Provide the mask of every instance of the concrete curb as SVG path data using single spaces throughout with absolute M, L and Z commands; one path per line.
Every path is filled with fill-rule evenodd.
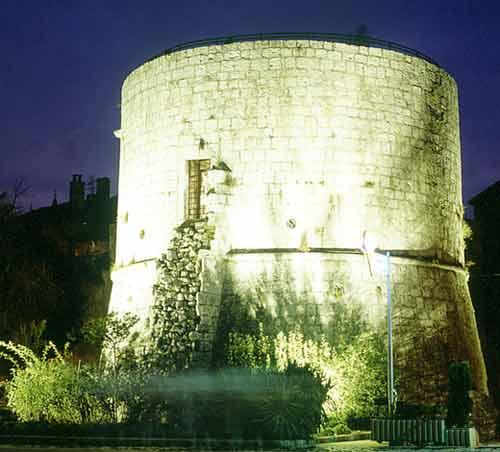
M 101 437 L 79 436 L 21 435 L 0 435 L 0 446 L 5 445 L 28 446 L 93 447 L 172 447 L 186 449 L 239 449 L 243 450 L 278 449 L 308 449 L 315 448 L 317 444 L 315 440 L 258 440 L 200 438 L 196 439 L 188 438 L 152 438 L 130 437 Z

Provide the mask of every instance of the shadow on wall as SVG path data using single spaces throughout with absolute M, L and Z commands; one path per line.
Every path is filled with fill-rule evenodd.
M 488 372 L 488 380 L 490 392 L 495 401 L 496 406 L 500 411 L 500 332 L 498 326 L 500 319 L 500 278 L 492 277 L 485 277 L 472 273 L 469 283 L 478 323 L 480 330 L 481 339 Z
M 368 320 L 369 315 L 364 303 L 362 290 L 354 290 L 349 283 L 349 277 L 343 273 L 328 273 L 324 285 L 324 290 L 320 292 L 313 289 L 312 276 L 306 273 L 301 274 L 301 284 L 297 284 L 297 273 L 287 259 L 274 255 L 271 272 L 261 271 L 242 279 L 237 277 L 234 272 L 228 270 L 223 290 L 222 299 L 213 355 L 213 365 L 219 368 L 227 363 L 225 356 L 229 333 L 237 333 L 258 336 L 260 332 L 269 337 L 276 337 L 278 333 L 287 334 L 299 331 L 303 334 L 305 340 L 310 340 L 319 343 L 324 337 L 333 348 L 340 350 L 350 345 L 363 332 L 374 330 L 375 326 Z

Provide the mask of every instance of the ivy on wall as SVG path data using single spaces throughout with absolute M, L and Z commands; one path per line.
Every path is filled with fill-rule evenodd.
M 290 365 L 296 365 L 302 368 L 308 367 L 317 371 L 322 377 L 324 386 L 329 388 L 323 407 L 334 424 L 347 422 L 350 417 L 369 417 L 375 414 L 375 400 L 384 397 L 386 386 L 386 366 L 384 337 L 381 331 L 365 332 L 356 337 L 349 345 L 339 350 L 332 346 L 325 337 L 318 340 L 307 339 L 298 328 L 286 334 L 281 332 L 274 336 L 266 335 L 261 324 L 257 334 L 245 334 L 234 332 L 229 333 L 225 349 L 227 365 L 238 368 L 247 367 L 282 371 Z

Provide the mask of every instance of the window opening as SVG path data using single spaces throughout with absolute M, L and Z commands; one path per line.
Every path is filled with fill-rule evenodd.
M 201 202 L 201 194 L 204 180 L 208 171 L 210 168 L 210 159 L 204 159 L 202 160 L 188 160 L 187 163 L 187 194 L 185 206 L 185 218 L 193 220 L 199 219 L 205 215 L 205 207 Z

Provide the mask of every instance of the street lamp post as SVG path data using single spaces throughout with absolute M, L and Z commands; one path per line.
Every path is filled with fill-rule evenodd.
M 387 360 L 388 385 L 387 389 L 388 403 L 388 416 L 393 416 L 395 409 L 395 400 L 394 377 L 393 352 L 392 316 L 392 303 L 391 280 L 390 253 L 388 250 L 385 255 L 386 259 L 386 285 L 387 307 L 387 331 L 388 337 Z
M 387 306 L 387 334 L 388 338 L 387 355 L 387 394 L 388 416 L 392 416 L 395 411 L 396 395 L 394 384 L 393 342 L 392 323 L 392 302 L 391 279 L 390 252 L 386 250 L 385 255 L 386 294 Z M 373 271 L 376 270 L 376 265 L 372 258 L 375 254 L 384 255 L 384 253 L 377 249 L 373 241 L 366 230 L 365 232 L 364 230 L 361 250 L 367 257 L 370 274 L 373 277 Z

